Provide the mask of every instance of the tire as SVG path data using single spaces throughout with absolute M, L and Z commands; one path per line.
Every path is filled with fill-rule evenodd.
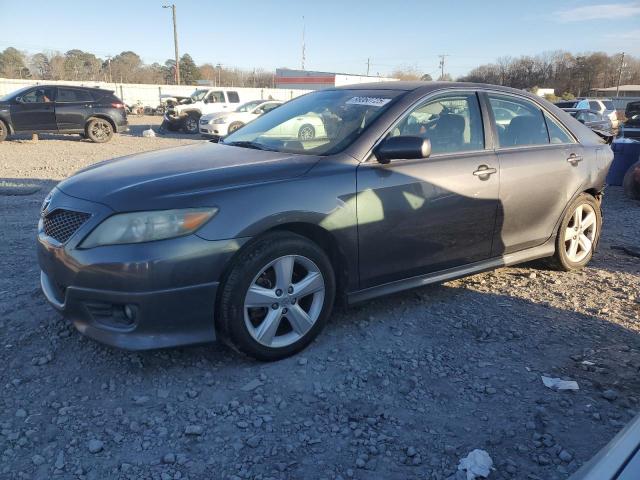
M 300 128 L 298 132 L 298 138 L 301 140 L 310 140 L 314 139 L 316 134 L 315 129 L 312 125 L 308 124 L 303 124 Z
M 110 141 L 113 136 L 114 132 L 113 126 L 111 124 L 108 120 L 101 118 L 91 118 L 87 123 L 85 130 L 86 137 L 95 143 L 104 143 Z
M 2 142 L 7 138 L 8 132 L 8 128 L 6 124 L 2 121 L 0 119 L 0 142 Z
M 335 297 L 335 276 L 330 260 L 322 249 L 304 237 L 287 232 L 274 232 L 265 235 L 246 247 L 234 260 L 222 283 L 218 301 L 216 320 L 217 333 L 221 339 L 238 351 L 261 361 L 272 361 L 282 359 L 301 351 L 321 332 L 332 310 Z M 308 293 L 297 299 L 295 286 Z M 287 281 L 287 271 L 291 271 L 291 282 Z
M 198 133 L 199 129 L 199 122 L 201 115 L 196 112 L 192 112 L 187 115 L 184 121 L 183 127 L 183 131 L 188 134 L 194 134 Z
M 230 124 L 228 128 L 228 132 L 229 134 L 234 132 L 243 126 L 244 126 L 244 123 L 240 122 L 234 122 Z
M 599 239 L 602 225 L 602 218 L 600 204 L 592 195 L 582 193 L 572 202 L 560 224 L 557 234 L 554 256 L 549 258 L 548 262 L 553 268 L 564 271 L 573 271 L 581 269 L 591 260 Z

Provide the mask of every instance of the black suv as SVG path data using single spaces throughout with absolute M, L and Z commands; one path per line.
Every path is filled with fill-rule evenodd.
M 38 133 L 43 132 L 73 134 L 78 134 L 97 143 L 109 142 L 113 134 L 128 130 L 127 118 L 124 104 L 111 90 L 71 86 L 39 85 L 24 88 L 0 98 L 0 143 L 10 134 L 19 133 Z

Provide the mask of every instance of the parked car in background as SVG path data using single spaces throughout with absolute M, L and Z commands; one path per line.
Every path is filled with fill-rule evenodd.
M 111 91 L 103 89 L 57 85 L 39 85 L 34 87 L 26 87 L 0 98 L 0 142 L 9 135 L 19 133 L 51 133 L 78 134 L 97 143 L 109 142 L 113 134 L 128 130 L 127 116 L 124 103 Z
M 201 116 L 212 113 L 231 111 L 237 108 L 241 101 L 238 91 L 233 89 L 211 88 L 197 89 L 190 97 L 189 100 L 167 108 L 162 127 L 172 131 L 182 130 L 186 133 L 194 134 L 199 132 L 199 121 Z
M 131 349 L 166 347 L 221 339 L 243 353 L 264 360 L 277 360 L 302 350 L 318 335 L 331 314 L 335 297 L 349 303 L 543 257 L 555 268 L 569 272 L 583 268 L 590 260 L 600 237 L 602 192 L 613 153 L 590 129 L 541 98 L 516 89 L 466 83 L 397 81 L 326 89 L 300 96 L 255 119 L 217 143 L 202 142 L 177 149 L 144 153 L 92 166 L 59 183 L 46 198 L 41 210 L 37 238 L 42 290 L 49 301 L 84 334 L 105 343 Z M 515 114 L 508 124 L 496 124 L 493 108 L 507 109 Z M 311 124 L 315 133 L 302 129 Z
M 611 99 L 591 98 L 583 98 L 576 104 L 575 108 L 579 109 L 583 109 L 596 111 L 602 115 L 609 118 L 613 129 L 617 129 L 619 126 L 619 121 L 615 107 Z
M 564 110 L 577 120 L 593 130 L 607 133 L 608 134 L 613 134 L 613 126 L 609 117 L 602 115 L 597 111 L 591 110 L 566 108 Z
M 284 102 L 273 100 L 254 100 L 241 105 L 235 110 L 231 112 L 222 112 L 203 115 L 200 119 L 200 133 L 204 136 L 210 138 L 219 138 L 233 132 L 263 114 L 281 105 Z
M 625 115 L 626 119 L 620 128 L 620 132 L 619 133 L 621 137 L 640 140 L 640 101 L 628 103 L 625 109 Z

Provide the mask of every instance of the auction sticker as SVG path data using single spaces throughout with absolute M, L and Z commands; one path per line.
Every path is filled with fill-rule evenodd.
M 374 97 L 362 96 L 354 97 L 345 102 L 346 104 L 353 105 L 364 105 L 368 106 L 381 107 L 385 105 L 392 100 L 390 98 Z

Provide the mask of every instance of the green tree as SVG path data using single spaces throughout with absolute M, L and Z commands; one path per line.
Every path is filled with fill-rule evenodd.
M 180 71 L 181 83 L 188 85 L 195 84 L 200 78 L 200 71 L 190 55 L 185 53 L 180 59 Z
M 4 51 L 0 52 L 0 76 L 8 78 L 29 78 L 31 75 L 25 64 L 25 56 L 23 53 L 12 47 L 8 47 Z
M 103 62 L 94 55 L 94 54 L 77 49 L 66 51 L 64 67 L 65 67 L 66 79 L 79 80 L 96 80 L 99 76 Z

